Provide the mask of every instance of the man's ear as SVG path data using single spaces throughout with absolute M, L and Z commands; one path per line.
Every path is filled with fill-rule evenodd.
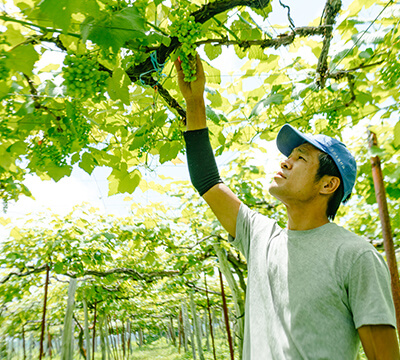
M 340 180 L 338 177 L 325 175 L 322 179 L 321 184 L 320 193 L 325 195 L 329 195 L 334 193 L 338 188 L 340 185 Z

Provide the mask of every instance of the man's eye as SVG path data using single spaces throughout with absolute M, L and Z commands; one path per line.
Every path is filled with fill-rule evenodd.
M 307 159 L 303 158 L 305 157 L 299 156 L 299 160 L 300 159 L 305 161 Z

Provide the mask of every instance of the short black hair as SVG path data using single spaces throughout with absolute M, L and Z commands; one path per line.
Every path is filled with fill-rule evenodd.
M 327 153 L 321 152 L 319 155 L 319 167 L 317 171 L 315 179 L 318 181 L 325 175 L 338 177 L 340 180 L 340 184 L 332 196 L 329 198 L 328 203 L 326 214 L 329 220 L 334 220 L 336 214 L 342 200 L 344 192 L 344 187 L 341 175 L 337 166 L 331 156 Z M 344 200 L 347 201 L 349 197 Z

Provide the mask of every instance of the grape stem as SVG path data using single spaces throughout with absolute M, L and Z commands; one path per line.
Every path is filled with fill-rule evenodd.
M 27 80 L 31 95 L 35 105 L 36 110 L 37 109 L 42 109 L 46 111 L 58 122 L 60 121 L 60 117 L 55 114 L 47 107 L 42 104 L 38 101 L 38 94 L 37 90 L 34 85 L 33 81 L 24 73 L 23 74 L 23 75 L 25 78 Z
M 58 33 L 62 33 L 66 35 L 69 35 L 74 37 L 81 38 L 81 35 L 75 33 L 65 32 L 62 30 L 49 27 L 45 27 L 35 24 L 31 22 L 28 22 L 16 19 L 8 16 L 0 15 L 0 20 L 2 20 L 8 22 L 14 22 L 29 27 L 33 30 L 35 30 L 39 29 L 45 33 L 45 34 L 50 33 L 54 33 L 54 32 Z

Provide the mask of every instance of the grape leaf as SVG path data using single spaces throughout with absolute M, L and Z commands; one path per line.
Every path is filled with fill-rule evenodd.
M 122 193 L 126 192 L 131 194 L 136 188 L 139 184 L 141 179 L 140 171 L 136 169 L 131 172 L 128 171 L 126 163 L 121 163 L 120 169 L 114 169 L 111 173 L 108 178 L 109 184 L 109 189 L 108 196 L 114 195 L 118 193 Z
M 254 107 L 251 112 L 250 117 L 259 115 L 271 104 L 280 104 L 282 101 L 284 97 L 282 94 L 276 94 L 270 95 L 270 96 L 258 102 Z
M 70 176 L 72 171 L 72 167 L 68 165 L 66 166 L 62 166 L 62 167 L 55 165 L 51 164 L 47 164 L 46 167 L 47 174 L 54 180 L 57 182 L 65 176 Z
M 394 144 L 396 147 L 400 146 L 400 121 L 398 121 L 395 126 L 394 129 Z
M 222 54 L 222 50 L 221 46 L 217 46 L 210 44 L 205 44 L 204 49 L 205 52 L 207 56 L 210 60 L 214 60 L 215 59 L 220 55 Z
M 90 153 L 86 152 L 82 155 L 82 158 L 80 162 L 79 163 L 79 167 L 89 174 L 91 174 L 96 166 L 98 165 L 98 162 L 96 160 Z
M 7 39 L 7 43 L 8 43 L 10 47 L 12 47 L 25 41 L 25 37 L 22 35 L 21 31 L 16 28 L 19 25 L 12 24 L 8 24 L 7 27 L 7 31 L 3 32 L 2 35 L 3 36 Z
M 79 0 L 44 0 L 40 5 L 40 9 L 44 16 L 52 20 L 56 26 L 58 26 L 64 30 L 68 30 L 71 24 L 72 14 L 79 13 L 95 16 L 99 13 L 99 6 L 95 0 L 87 0 L 83 1 Z
M 160 157 L 160 163 L 165 163 L 165 162 L 176 158 L 178 154 L 181 149 L 182 148 L 180 143 L 176 142 L 172 143 L 168 143 L 163 144 L 159 151 Z
M 0 81 L 0 99 L 1 99 L 5 96 L 10 92 L 10 83 L 9 83 L 5 81 Z
M 33 46 L 34 45 L 27 44 L 16 47 L 11 52 L 10 50 L 8 59 L 6 61 L 7 66 L 10 68 L 26 74 L 28 75 L 32 74 L 32 70 L 35 63 L 39 58 L 39 54 L 35 50 Z
M 223 113 L 215 111 L 214 109 L 207 105 L 206 108 L 206 113 L 207 119 L 211 120 L 212 121 L 216 124 L 218 124 L 224 122 L 228 122 L 228 121 L 224 115 Z
M 129 78 L 123 69 L 117 68 L 113 73 L 112 77 L 108 79 L 108 86 L 107 91 L 110 96 L 111 100 L 121 100 L 124 104 L 129 105 L 130 101 L 129 100 L 129 93 L 128 86 L 131 82 Z
M 62 273 L 64 265 L 63 262 L 60 261 L 54 264 L 54 271 L 58 274 Z
M 146 34 L 145 21 L 135 7 L 128 7 L 118 12 L 111 14 L 105 14 L 99 17 L 100 18 L 88 17 L 81 25 L 81 29 L 82 37 L 84 42 L 88 39 L 107 49 L 111 47 L 115 53 L 128 41 L 134 37 L 146 39 L 147 35 Z

